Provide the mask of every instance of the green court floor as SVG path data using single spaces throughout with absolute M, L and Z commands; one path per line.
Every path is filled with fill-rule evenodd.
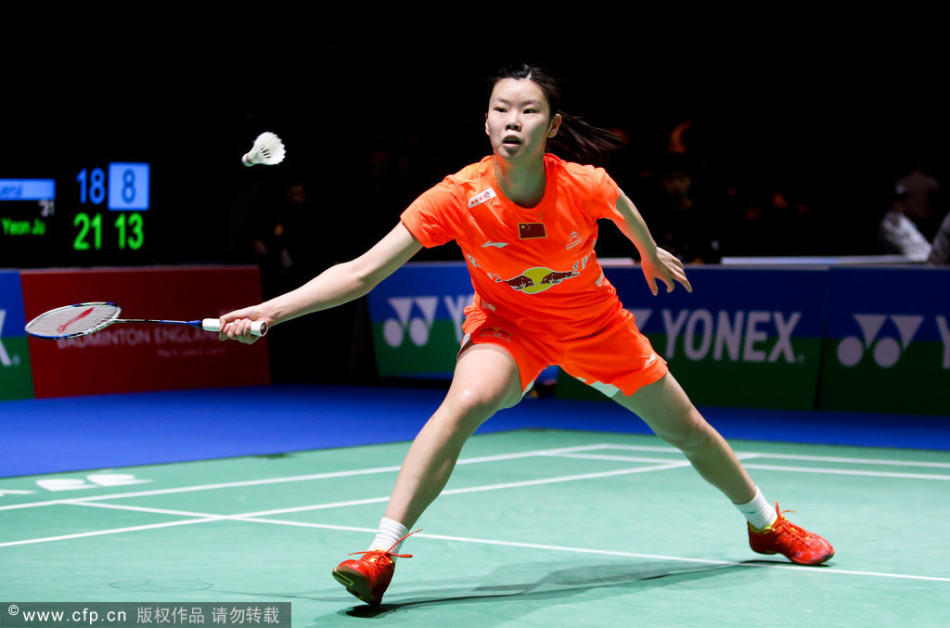
M 741 515 L 717 492 L 702 481 L 677 452 L 651 436 L 548 430 L 521 430 L 473 437 L 446 491 L 427 512 L 402 550 L 415 556 L 401 560 L 382 608 L 372 610 L 345 592 L 330 576 L 331 569 L 350 552 L 367 549 L 408 443 L 241 458 L 0 479 L 0 602 L 291 602 L 295 627 L 380 625 L 401 626 L 950 626 L 950 544 L 943 526 L 950 504 L 950 452 L 732 442 L 767 497 L 789 510 L 788 518 L 829 538 L 838 555 L 826 567 L 802 567 L 750 552 Z

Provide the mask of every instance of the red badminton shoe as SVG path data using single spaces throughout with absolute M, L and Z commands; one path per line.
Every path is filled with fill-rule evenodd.
M 351 559 L 343 561 L 333 570 L 332 575 L 347 591 L 361 600 L 374 607 L 380 605 L 382 598 L 390 583 L 395 569 L 395 562 L 392 558 L 411 558 L 412 554 L 393 554 L 392 550 L 409 535 L 394 543 L 388 550 L 375 550 L 360 552 L 356 552 L 350 555 L 363 555 L 358 559 Z
M 757 530 L 749 525 L 749 540 L 751 548 L 757 553 L 766 554 L 782 554 L 794 563 L 805 565 L 816 565 L 824 563 L 834 556 L 834 549 L 827 540 L 792 523 L 783 516 L 785 511 L 780 511 L 776 501 L 776 509 L 779 518 L 768 527 L 762 530 Z

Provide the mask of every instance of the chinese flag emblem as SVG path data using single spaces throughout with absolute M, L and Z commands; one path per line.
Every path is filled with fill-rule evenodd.
M 523 240 L 528 239 L 535 239 L 546 238 L 546 232 L 544 223 L 519 223 L 519 238 Z

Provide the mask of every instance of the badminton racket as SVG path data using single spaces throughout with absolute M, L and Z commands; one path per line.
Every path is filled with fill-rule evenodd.
M 107 302 L 87 302 L 56 308 L 41 314 L 29 322 L 25 328 L 26 333 L 36 337 L 50 339 L 64 339 L 87 335 L 100 331 L 113 324 L 122 323 L 184 325 L 199 328 L 211 332 L 220 332 L 220 321 L 216 318 L 207 318 L 199 320 L 187 321 L 151 319 L 120 319 L 121 308 L 115 304 Z M 256 336 L 264 336 L 267 331 L 267 322 L 260 321 L 252 324 L 251 333 Z

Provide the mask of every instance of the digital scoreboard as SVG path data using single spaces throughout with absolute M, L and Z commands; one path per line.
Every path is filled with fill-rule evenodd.
M 58 178 L 3 178 L 0 172 L 0 268 L 23 268 L 131 264 L 148 260 L 151 195 L 151 167 L 149 162 L 121 162 L 117 161 L 78 167 Z

